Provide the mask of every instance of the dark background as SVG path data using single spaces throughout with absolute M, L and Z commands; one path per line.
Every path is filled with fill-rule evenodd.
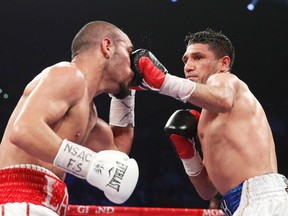
M 70 60 L 70 45 L 74 36 L 85 23 L 94 20 L 103 20 L 111 22 L 124 30 L 130 37 L 134 44 L 135 48 L 149 48 L 167 68 L 171 74 L 183 77 L 183 65 L 181 58 L 185 49 L 184 38 L 187 33 L 209 28 L 225 33 L 232 41 L 236 50 L 236 59 L 233 72 L 246 82 L 262 104 L 266 112 L 274 134 L 279 166 L 279 172 L 287 176 L 287 157 L 288 141 L 287 132 L 288 118 L 287 114 L 288 102 L 287 94 L 288 50 L 287 40 L 288 36 L 288 2 L 284 0 L 259 0 L 254 11 L 248 11 L 246 7 L 250 1 L 240 0 L 180 0 L 173 2 L 166 0 L 34 0 L 0 0 L 0 135 L 2 135 L 9 117 L 25 86 L 33 77 L 46 67 L 57 62 Z M 208 202 L 201 200 L 190 183 L 178 158 L 163 133 L 163 128 L 170 115 L 176 110 L 182 108 L 194 108 L 189 104 L 184 104 L 171 98 L 150 92 L 137 92 L 136 99 L 136 117 L 135 138 L 131 154 L 138 162 L 140 170 L 139 182 L 132 196 L 124 205 L 135 206 L 184 207 L 207 207 Z M 86 183 L 69 175 L 67 181 L 69 188 L 71 204 L 111 205 L 101 192 Z M 107 121 L 110 98 L 106 95 L 101 95 L 94 100 L 100 116 Z

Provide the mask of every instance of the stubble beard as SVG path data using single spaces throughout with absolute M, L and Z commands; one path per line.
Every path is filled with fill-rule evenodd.
M 118 99 L 123 99 L 129 95 L 130 95 L 130 91 L 131 91 L 128 87 L 124 82 L 120 82 L 120 89 L 118 93 L 113 95 L 115 97 Z

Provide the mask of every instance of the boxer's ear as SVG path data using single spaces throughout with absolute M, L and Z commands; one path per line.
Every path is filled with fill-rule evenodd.
M 225 72 L 229 70 L 230 66 L 230 64 L 231 60 L 229 56 L 225 56 L 221 58 L 220 62 L 221 66 L 220 64 L 220 70 L 221 72 Z
M 112 47 L 113 42 L 112 41 L 109 37 L 106 37 L 102 39 L 101 44 L 101 50 L 105 58 L 109 59 L 111 55 Z

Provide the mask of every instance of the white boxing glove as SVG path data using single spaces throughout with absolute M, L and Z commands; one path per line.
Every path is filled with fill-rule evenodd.
M 139 173 L 138 166 L 135 160 L 128 157 L 125 153 L 118 151 L 109 150 L 105 150 L 98 153 L 94 159 L 90 168 L 87 175 L 87 181 L 91 184 L 104 191 L 105 196 L 111 201 L 118 204 L 122 204 L 130 197 L 134 190 L 136 186 L 138 179 Z
M 101 151 L 97 153 L 85 147 L 64 139 L 56 156 L 53 163 L 55 165 L 59 168 L 73 175 L 87 180 L 87 182 L 103 191 L 106 197 L 111 201 L 117 204 L 122 204 L 130 197 L 134 190 L 138 181 L 139 173 L 138 164 L 134 159 L 130 159 L 128 155 L 120 151 L 110 150 Z

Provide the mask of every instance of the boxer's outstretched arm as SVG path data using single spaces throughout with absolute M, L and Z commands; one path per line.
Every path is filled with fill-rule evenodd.
M 236 76 L 230 73 L 221 73 L 222 79 L 218 78 L 217 74 L 211 76 L 207 81 L 208 85 L 197 83 L 188 79 L 175 76 L 168 73 L 168 71 L 154 55 L 149 51 L 144 49 L 140 49 L 133 52 L 131 56 L 131 67 L 132 69 L 138 77 L 137 81 L 134 84 L 137 90 L 142 89 L 156 91 L 161 94 L 169 96 L 184 102 L 188 102 L 197 106 L 213 112 L 218 112 L 220 113 L 229 111 L 233 106 L 238 84 Z

